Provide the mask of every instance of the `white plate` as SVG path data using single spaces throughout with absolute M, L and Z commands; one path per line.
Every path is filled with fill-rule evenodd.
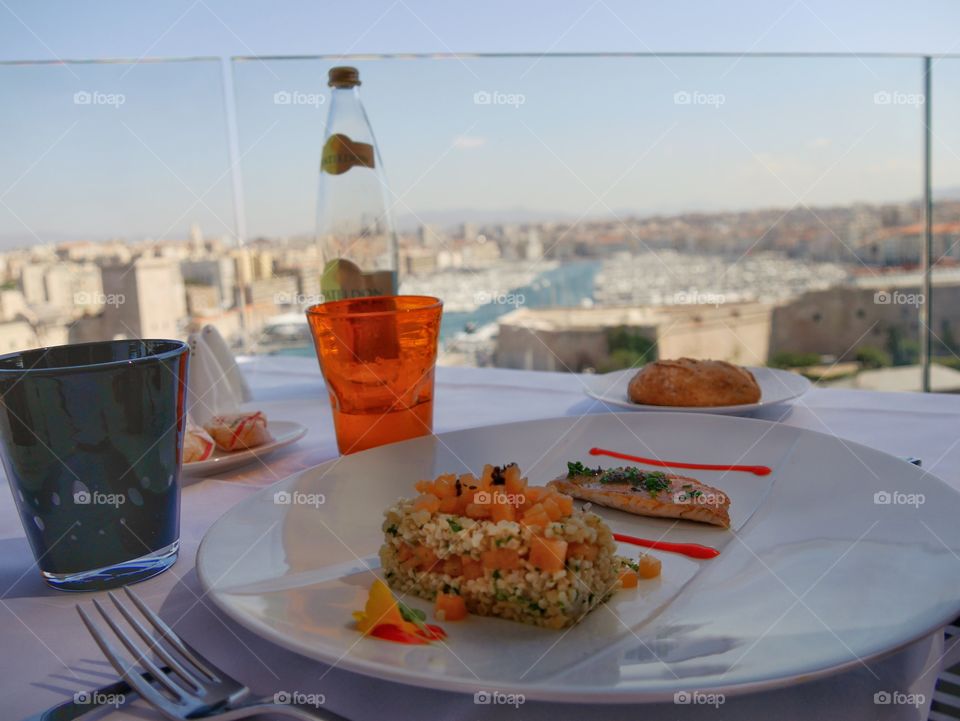
M 627 390 L 630 381 L 639 369 L 630 369 L 598 375 L 583 376 L 587 394 L 609 405 L 630 410 L 721 414 L 728 415 L 745 414 L 761 408 L 783 403 L 798 398 L 808 391 L 811 386 L 809 379 L 794 372 L 765 367 L 748 367 L 756 379 L 761 391 L 761 399 L 759 403 L 708 407 L 684 407 L 645 405 L 632 402 L 629 398 Z
M 404 442 L 341 458 L 292 476 L 235 506 L 211 527 L 198 551 L 197 568 L 202 584 L 221 609 L 244 626 L 286 648 L 344 669 L 409 684 L 468 693 L 494 690 L 552 701 L 628 702 L 671 700 L 676 690 L 718 690 L 730 694 L 786 685 L 858 665 L 936 630 L 960 612 L 960 496 L 936 478 L 898 458 L 830 436 L 759 420 L 691 414 L 607 414 L 544 420 L 466 430 Z M 361 637 L 352 625 L 351 612 L 362 608 L 374 575 L 362 563 L 376 554 L 382 538 L 382 511 L 400 495 L 411 495 L 414 481 L 444 472 L 476 471 L 486 462 L 517 461 L 537 485 L 565 471 L 566 460 L 599 461 L 585 453 L 594 445 L 673 460 L 770 465 L 774 474 L 763 478 L 743 473 L 690 472 L 731 495 L 733 530 L 633 516 L 596 508 L 615 531 L 682 542 L 700 542 L 723 550 L 719 558 L 701 562 L 662 552 L 663 576 L 619 593 L 574 628 L 563 633 L 498 619 L 476 617 L 443 625 L 450 635 L 447 644 L 407 646 Z M 895 496 L 896 503 L 874 503 L 877 493 L 923 494 L 923 505 L 908 505 L 920 497 Z M 407 597 L 407 602 L 430 613 L 430 603 Z M 639 549 L 621 545 L 621 551 L 635 556 Z
M 247 464 L 270 454 L 279 449 L 297 442 L 306 434 L 307 428 L 301 424 L 289 421 L 269 421 L 268 429 L 275 440 L 248 450 L 225 452 L 215 448 L 213 455 L 206 460 L 182 464 L 182 474 L 190 476 L 203 476 L 210 475 Z

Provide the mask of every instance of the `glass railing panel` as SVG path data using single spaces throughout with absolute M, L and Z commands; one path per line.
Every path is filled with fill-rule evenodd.
M 957 121 L 960 116 L 960 59 L 942 58 L 931 61 L 931 112 L 932 182 L 934 206 L 932 226 L 932 268 L 933 278 L 931 337 L 931 390 L 943 392 L 960 392 L 960 128 Z
M 900 390 L 919 388 L 922 323 L 919 279 L 923 141 L 922 58 L 674 56 L 512 56 L 501 57 L 353 59 L 389 179 L 389 201 L 399 235 L 401 291 L 439 294 L 446 302 L 442 363 L 559 370 L 611 370 L 658 357 L 688 355 L 799 369 L 826 385 Z M 233 59 L 226 74 L 219 60 L 0 65 L 0 98 L 10 111 L 0 118 L 5 162 L 0 169 L 0 239 L 4 246 L 0 349 L 127 335 L 179 336 L 211 322 L 242 352 L 310 354 L 301 310 L 317 297 L 319 261 L 313 234 L 319 159 L 328 104 L 326 72 L 337 58 Z M 934 150 L 936 294 L 947 293 L 956 251 L 950 231 L 955 165 L 953 58 L 934 63 Z M 952 305 L 934 298 L 934 356 L 940 376 L 954 363 Z
M 919 222 L 922 164 L 922 60 L 907 58 L 799 57 L 512 57 L 351 59 L 363 78 L 362 94 L 384 158 L 400 240 L 402 289 L 444 296 L 444 362 L 556 370 L 607 370 L 636 364 L 646 358 L 690 355 L 801 369 L 826 385 L 886 388 L 896 383 L 919 387 L 917 309 L 904 303 L 920 248 L 920 238 L 888 239 Z M 297 314 L 313 296 L 311 232 L 327 101 L 326 74 L 337 58 L 236 60 L 233 67 L 248 231 L 273 253 L 269 261 L 282 311 Z M 302 344 L 299 351 L 270 332 L 262 350 L 310 353 Z
M 228 316 L 237 304 L 236 288 L 220 284 L 213 295 L 198 287 L 200 269 L 235 254 L 237 242 L 221 62 L 189 61 L 0 65 L 0 200 L 0 231 L 3 289 L 0 293 L 0 352 L 44 345 L 119 337 L 182 337 L 208 316 L 215 317 L 227 336 L 240 337 L 239 324 Z

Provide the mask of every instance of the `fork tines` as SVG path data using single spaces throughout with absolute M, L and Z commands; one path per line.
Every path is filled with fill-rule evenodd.
M 108 596 L 116 609 L 134 632 L 135 636 L 124 630 L 99 601 L 93 598 L 92 603 L 115 636 L 132 656 L 130 660 L 80 605 L 76 606 L 81 618 L 102 651 L 123 679 L 146 700 L 170 714 L 181 715 L 184 707 L 210 704 L 209 685 L 220 685 L 221 680 L 208 662 L 176 635 L 169 626 L 129 589 L 124 587 L 127 597 L 154 631 L 149 630 L 114 592 L 108 592 Z M 159 688 L 153 686 L 139 673 L 138 665 L 152 676 Z M 161 668 L 152 658 L 153 654 L 166 668 Z

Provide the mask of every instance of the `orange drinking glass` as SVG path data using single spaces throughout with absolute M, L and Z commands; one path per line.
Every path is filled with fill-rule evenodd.
M 434 379 L 442 306 L 440 299 L 424 296 L 380 296 L 342 300 L 311 306 L 306 312 L 320 366 L 328 389 L 339 451 L 348 454 L 385 444 L 430 434 L 432 430 Z

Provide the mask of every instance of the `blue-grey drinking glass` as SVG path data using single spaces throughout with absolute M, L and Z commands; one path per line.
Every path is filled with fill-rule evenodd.
M 180 470 L 185 419 L 188 349 L 184 343 L 172 340 L 120 340 L 42 348 L 0 356 L 0 454 L 19 514 L 40 571 L 48 584 L 61 590 L 90 591 L 131 583 L 160 573 L 176 561 L 179 545 Z

